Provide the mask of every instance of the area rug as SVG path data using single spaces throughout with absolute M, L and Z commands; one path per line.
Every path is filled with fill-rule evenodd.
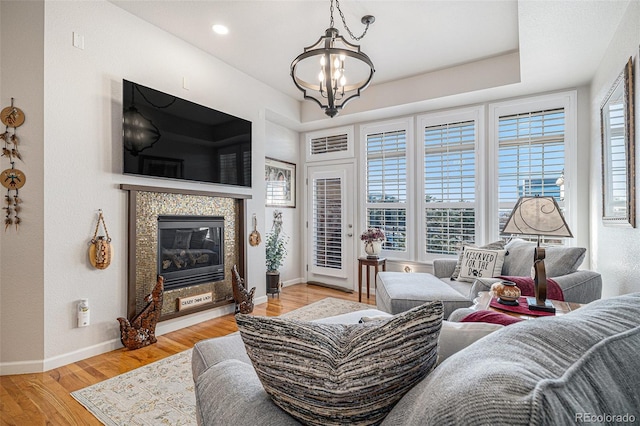
M 136 425 L 196 425 L 194 384 L 191 369 L 191 349 L 182 352 L 80 390 L 72 392 L 72 396 L 105 425 L 113 426 Z M 374 309 L 375 306 L 334 298 L 326 298 L 282 315 L 284 317 L 300 320 L 313 320 L 365 309 Z

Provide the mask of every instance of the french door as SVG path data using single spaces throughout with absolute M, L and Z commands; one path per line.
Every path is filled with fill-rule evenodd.
M 349 290 L 357 289 L 354 277 L 355 273 L 354 226 L 354 201 L 356 197 L 354 181 L 354 164 L 339 164 L 335 165 L 311 166 L 307 168 L 307 220 L 306 224 L 307 234 L 307 282 L 317 283 Z

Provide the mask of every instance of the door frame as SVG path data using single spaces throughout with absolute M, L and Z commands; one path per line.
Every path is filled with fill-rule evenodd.
M 354 160 L 347 161 L 334 161 L 310 163 L 304 166 L 304 213 L 305 219 L 302 225 L 304 233 L 304 254 L 305 264 L 304 271 L 305 281 L 337 288 L 348 291 L 357 291 L 357 264 L 358 246 L 355 240 L 358 236 L 356 231 L 358 214 L 356 203 L 358 197 L 348 195 L 357 193 L 357 166 Z M 342 233 L 345 243 L 343 247 L 344 260 L 343 276 L 335 276 L 312 273 L 311 265 L 313 261 L 311 248 L 313 219 L 312 199 L 313 193 L 310 180 L 310 176 L 314 173 L 320 173 L 324 171 L 329 172 L 336 171 L 344 173 L 344 182 L 343 189 L 345 194 L 343 208 L 343 222 Z M 317 277 L 322 277 L 324 281 L 318 281 Z

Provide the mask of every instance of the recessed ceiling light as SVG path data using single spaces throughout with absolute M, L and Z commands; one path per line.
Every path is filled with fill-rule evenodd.
M 216 33 L 221 35 L 225 35 L 228 34 L 229 30 L 228 27 L 225 26 L 220 24 L 216 24 L 212 26 L 212 30 Z

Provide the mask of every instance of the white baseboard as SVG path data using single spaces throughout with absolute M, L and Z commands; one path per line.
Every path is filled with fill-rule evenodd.
M 119 338 L 107 341 L 91 346 L 42 360 L 34 360 L 0 363 L 0 376 L 6 375 L 36 373 L 40 373 L 72 363 L 124 347 Z M 159 336 L 174 331 L 234 312 L 234 304 L 229 304 L 224 306 L 161 322 L 156 327 L 156 335 Z M 267 296 L 255 299 L 253 303 L 265 303 L 267 300 Z
M 295 278 L 290 280 L 284 281 L 282 282 L 282 286 L 285 287 L 292 285 L 301 283 L 305 282 L 303 278 L 299 277 L 300 278 Z

